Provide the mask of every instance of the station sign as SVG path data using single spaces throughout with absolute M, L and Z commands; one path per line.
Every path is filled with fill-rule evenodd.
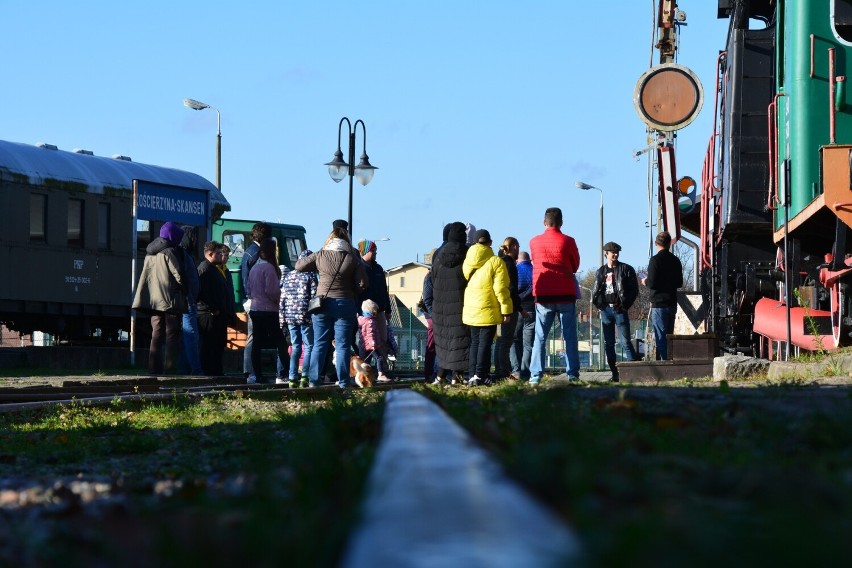
M 208 226 L 209 212 L 208 202 L 209 198 L 208 191 L 204 190 L 170 185 L 140 180 L 133 180 L 135 217 L 141 220 L 170 221 L 180 224 L 204 227 Z

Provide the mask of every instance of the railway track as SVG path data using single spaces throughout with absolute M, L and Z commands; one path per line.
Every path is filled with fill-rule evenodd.
M 92 405 L 110 404 L 114 401 L 155 401 L 172 399 L 176 397 L 195 397 L 227 392 L 277 392 L 298 397 L 326 397 L 340 390 L 336 383 L 327 383 L 317 388 L 290 388 L 286 385 L 266 384 L 244 384 L 242 377 L 226 377 L 200 378 L 178 377 L 137 377 L 98 379 L 51 379 L 48 384 L 25 384 L 0 387 L 0 412 L 11 412 L 64 404 L 81 403 Z M 423 380 L 413 376 L 400 376 L 395 382 L 371 387 L 382 391 L 409 387 Z

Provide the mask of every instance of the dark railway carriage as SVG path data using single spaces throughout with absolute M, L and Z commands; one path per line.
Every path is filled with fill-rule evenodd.
M 45 144 L 36 146 L 0 141 L 0 265 L 3 269 L 0 285 L 0 322 L 9 328 L 24 333 L 42 331 L 65 338 L 86 338 L 94 336 L 110 339 L 129 328 L 131 293 L 134 282 L 131 274 L 132 240 L 131 200 L 133 179 L 208 191 L 211 219 L 215 220 L 231 207 L 213 183 L 191 172 L 131 162 L 127 157 L 98 157 L 86 151 L 67 152 Z M 137 247 L 140 268 L 151 233 L 157 231 L 160 223 L 151 222 L 148 230 L 139 230 Z
M 790 341 L 791 345 L 807 350 L 830 349 L 850 343 L 850 311 L 849 286 L 852 281 L 852 260 L 848 259 L 852 218 L 852 97 L 845 85 L 852 70 L 852 0 L 718 0 L 719 16 L 731 19 L 726 47 L 719 58 L 717 120 L 705 165 L 700 223 L 685 218 L 684 227 L 700 225 L 703 290 L 711 307 L 709 326 L 716 331 L 726 351 L 765 352 L 776 342 Z

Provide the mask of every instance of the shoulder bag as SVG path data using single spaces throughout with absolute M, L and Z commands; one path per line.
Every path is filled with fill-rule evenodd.
M 317 314 L 323 311 L 326 305 L 326 295 L 316 295 L 309 301 L 307 310 L 305 311 L 310 315 Z M 327 289 L 328 292 L 333 285 L 345 259 L 347 253 L 344 250 L 344 255 L 339 264 L 332 280 Z

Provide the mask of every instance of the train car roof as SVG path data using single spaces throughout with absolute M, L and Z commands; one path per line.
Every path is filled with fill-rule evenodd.
M 0 140 L 0 180 L 4 180 L 53 187 L 85 188 L 87 192 L 101 194 L 111 190 L 131 191 L 133 179 L 210 191 L 211 208 L 226 212 L 231 209 L 230 204 L 216 186 L 201 176 L 187 171 L 133 162 L 125 158 L 113 158 L 93 155 L 89 153 L 64 151 L 50 145 L 37 146 Z

